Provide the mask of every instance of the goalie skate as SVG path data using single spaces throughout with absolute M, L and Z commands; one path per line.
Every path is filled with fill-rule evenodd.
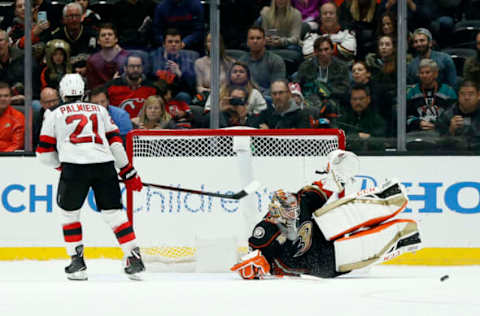
M 88 278 L 86 270 L 86 265 L 84 260 L 83 251 L 83 245 L 80 245 L 75 248 L 76 254 L 72 256 L 71 257 L 71 263 L 66 268 L 65 266 L 65 271 L 69 280 L 87 280 Z
M 131 252 L 131 256 L 127 257 L 126 260 L 126 265 L 124 269 L 125 272 L 130 279 L 135 280 L 142 280 L 140 276 L 138 274 L 141 272 L 145 271 L 145 267 L 143 261 L 142 261 L 139 247 L 135 247 Z

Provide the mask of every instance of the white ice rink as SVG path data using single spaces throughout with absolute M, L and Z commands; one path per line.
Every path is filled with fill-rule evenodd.
M 480 267 L 422 267 L 400 266 L 376 266 L 367 273 L 333 279 L 320 279 L 308 277 L 252 281 L 241 280 L 236 274 L 144 273 L 144 281 L 129 281 L 120 271 L 120 262 L 109 260 L 87 260 L 89 280 L 84 282 L 66 280 L 62 270 L 67 261 L 52 261 L 0 262 L 0 315 L 96 316 L 115 315 L 143 316 L 148 315 L 230 316 L 234 315 L 251 316 L 275 316 L 279 315 L 298 316 L 362 315 L 403 316 L 473 316 L 480 315 Z M 441 283 L 440 278 L 445 275 L 449 275 L 448 279 Z

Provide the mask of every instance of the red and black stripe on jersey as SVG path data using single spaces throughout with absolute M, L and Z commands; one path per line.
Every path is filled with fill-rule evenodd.
M 119 243 L 119 244 L 123 244 L 130 241 L 135 240 L 136 237 L 131 224 L 130 222 L 127 222 L 123 224 L 114 229 L 114 232 Z
M 44 153 L 56 151 L 56 144 L 57 142 L 55 137 L 48 136 L 44 135 L 40 135 L 39 139 L 39 143 L 36 150 L 37 153 Z
M 107 133 L 106 132 L 106 137 L 110 145 L 114 143 L 115 142 L 119 142 L 121 145 L 122 143 L 122 138 L 120 137 L 120 133 L 118 129 L 115 130 Z
M 75 222 L 69 224 L 63 225 L 63 230 L 64 238 L 65 242 L 77 242 L 82 241 L 82 227 L 80 222 Z

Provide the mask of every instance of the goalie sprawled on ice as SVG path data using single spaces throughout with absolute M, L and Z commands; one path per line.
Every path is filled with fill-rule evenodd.
M 241 262 L 230 269 L 239 272 L 244 279 L 256 279 L 268 274 L 277 275 L 295 275 L 306 274 L 324 278 L 333 277 L 379 262 L 389 260 L 405 252 L 417 251 L 420 247 L 421 241 L 416 221 L 409 219 L 394 219 L 406 206 L 408 201 L 404 187 L 396 181 L 388 181 L 379 187 L 365 190 L 351 194 L 345 194 L 346 190 L 353 187 L 353 177 L 358 170 L 358 157 L 349 151 L 336 150 L 328 155 L 327 176 L 322 180 L 305 187 L 295 194 L 287 193 L 281 190 L 275 191 L 269 206 L 269 212 L 255 227 L 252 235 L 249 239 L 250 253 L 243 257 Z

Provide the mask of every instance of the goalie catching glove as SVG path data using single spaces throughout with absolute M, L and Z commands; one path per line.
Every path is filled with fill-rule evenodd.
M 120 169 L 119 175 L 123 181 L 127 189 L 127 190 L 140 191 L 142 190 L 143 186 L 141 180 L 133 166 L 129 163 L 124 167 Z
M 241 262 L 233 266 L 230 270 L 233 271 L 237 271 L 243 279 L 251 280 L 254 279 L 263 279 L 264 276 L 270 272 L 270 266 L 267 260 L 261 253 L 258 249 L 242 257 Z

